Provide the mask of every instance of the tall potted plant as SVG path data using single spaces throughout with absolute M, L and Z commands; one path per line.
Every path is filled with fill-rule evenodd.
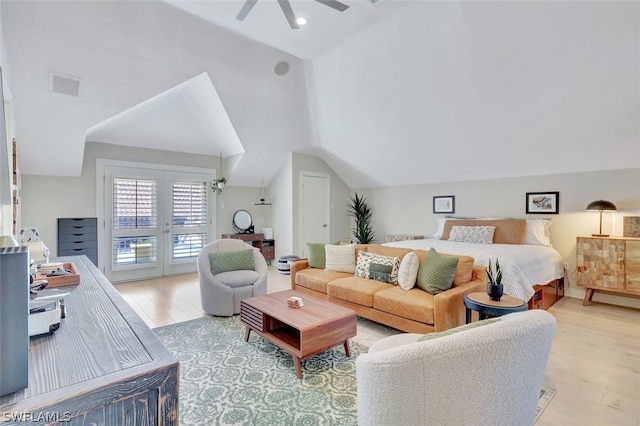
M 487 294 L 490 296 L 491 300 L 500 301 L 503 294 L 502 276 L 502 272 L 500 264 L 498 259 L 496 257 L 495 264 L 495 269 L 493 268 L 491 259 L 489 259 L 488 269 L 488 273 Z
M 348 214 L 355 219 L 355 226 L 352 230 L 352 234 L 355 241 L 361 244 L 367 244 L 372 242 L 374 238 L 374 233 L 370 223 L 372 215 L 372 210 L 364 196 L 360 196 L 355 192 L 348 204 L 347 202 Z

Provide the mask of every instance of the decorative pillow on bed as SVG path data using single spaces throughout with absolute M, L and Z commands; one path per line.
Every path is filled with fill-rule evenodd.
M 526 219 L 526 228 L 525 239 L 524 244 L 551 246 L 550 238 L 550 234 L 551 220 L 545 219 Z
M 217 252 L 209 254 L 211 271 L 213 275 L 219 274 L 219 273 L 237 270 L 254 270 L 255 268 L 253 253 L 253 249 L 246 249 L 237 251 Z
M 449 241 L 463 242 L 483 244 L 492 244 L 495 230 L 495 226 L 452 226 L 449 236 Z
M 526 223 L 525 219 L 501 219 L 497 220 L 447 220 L 445 224 L 441 240 L 448 240 L 450 235 L 451 228 L 454 226 L 495 226 L 495 230 L 493 240 L 493 244 L 523 244 L 525 239 Z
M 410 252 L 403 257 L 400 264 L 398 272 L 398 283 L 400 287 L 404 290 L 409 290 L 415 286 L 416 280 L 420 265 L 419 260 L 415 252 Z
M 458 257 L 452 256 L 441 256 L 435 249 L 430 248 L 419 269 L 417 279 L 417 286 L 426 291 L 434 295 L 447 290 L 452 286 L 458 263 Z
M 398 257 L 384 256 L 361 251 L 358 255 L 358 259 L 355 271 L 355 275 L 359 277 L 371 279 L 387 283 L 396 284 L 398 283 L 398 273 L 400 265 L 400 258 Z
M 337 245 L 325 244 L 325 251 L 326 259 L 325 266 L 325 270 L 330 271 L 353 273 L 355 272 L 355 244 Z

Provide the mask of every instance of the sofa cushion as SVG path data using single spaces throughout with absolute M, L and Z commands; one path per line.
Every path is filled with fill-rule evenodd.
M 493 243 L 498 244 L 523 244 L 525 239 L 526 229 L 526 221 L 523 219 L 500 219 L 496 220 L 448 220 L 445 224 L 441 240 L 449 240 L 450 231 L 453 226 L 494 226 L 496 227 L 493 239 Z
M 398 275 L 398 283 L 403 290 L 409 290 L 415 286 L 418 271 L 420 265 L 419 260 L 415 252 L 410 252 L 404 256 L 400 264 Z
M 458 257 L 448 256 L 442 256 L 432 247 L 425 258 L 422 262 L 417 277 L 417 286 L 422 289 L 432 294 L 436 294 L 449 289 L 453 285 L 453 281 L 457 267 L 458 261 Z
M 495 231 L 495 226 L 452 226 L 449 237 L 449 241 L 464 242 L 480 244 L 492 244 Z
M 434 295 L 426 292 L 418 288 L 414 288 L 406 291 L 397 286 L 381 290 L 375 293 L 374 297 L 373 306 L 375 309 L 409 319 L 427 324 L 434 324 Z
M 230 251 L 209 253 L 211 273 L 214 275 L 225 272 L 239 270 L 255 270 L 255 267 L 253 255 L 253 249 L 245 249 L 247 250 Z
M 330 271 L 355 273 L 355 244 L 337 245 L 336 246 L 328 244 L 325 245 L 326 259 L 325 269 Z
M 362 251 L 358 253 L 358 259 L 356 264 L 355 275 L 362 278 L 367 278 L 391 284 L 397 284 L 400 261 L 400 257 L 385 256 Z
M 348 273 L 329 271 L 325 271 L 324 269 L 308 268 L 296 272 L 295 277 L 294 277 L 296 285 L 303 287 L 326 294 L 327 292 L 327 283 L 333 280 L 352 276 L 352 274 Z
M 327 294 L 332 297 L 364 306 L 373 307 L 373 298 L 375 293 L 381 290 L 396 287 L 393 285 L 369 279 L 353 276 L 344 278 L 337 279 L 328 283 L 327 288 Z
M 238 287 L 243 287 L 253 285 L 260 278 L 260 274 L 254 270 L 237 270 L 233 271 L 223 272 L 216 275 L 216 279 L 222 283 L 228 286 L 233 288 Z
M 439 253 L 441 256 L 458 257 L 458 265 L 454 277 L 453 286 L 459 286 L 473 280 L 473 270 L 475 259 L 469 256 L 457 256 L 443 253 Z M 428 252 L 424 250 L 414 250 L 421 264 L 426 256 Z
M 316 268 L 324 269 L 326 261 L 325 247 L 326 243 L 307 243 L 307 253 L 308 263 L 309 267 Z M 328 243 L 334 245 L 340 244 L 337 242 L 335 243 Z

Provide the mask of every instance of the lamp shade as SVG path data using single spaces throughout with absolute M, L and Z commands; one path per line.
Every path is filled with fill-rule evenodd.
M 611 202 L 603 200 L 597 200 L 599 201 L 594 201 L 588 204 L 586 208 L 587 211 L 616 211 L 617 209 L 615 205 Z

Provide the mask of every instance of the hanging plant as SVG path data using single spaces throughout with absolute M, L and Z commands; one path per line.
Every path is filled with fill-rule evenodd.
M 227 180 L 224 176 L 220 178 L 213 181 L 211 187 L 213 191 L 217 192 L 217 194 L 221 194 L 222 190 L 226 184 Z
M 352 230 L 352 234 L 355 241 L 361 244 L 367 244 L 372 242 L 374 238 L 374 233 L 370 223 L 372 215 L 372 210 L 364 196 L 360 196 L 355 192 L 351 198 L 350 203 L 347 203 L 348 213 L 355 221 L 355 226 Z

